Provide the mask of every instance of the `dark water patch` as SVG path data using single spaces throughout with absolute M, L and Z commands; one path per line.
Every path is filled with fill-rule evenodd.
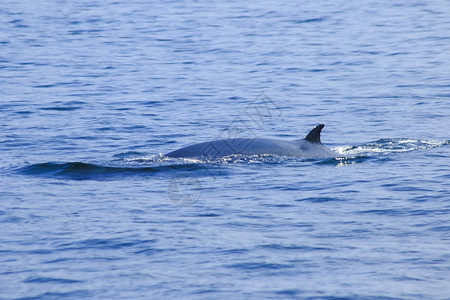
M 44 249 L 32 249 L 34 250 L 27 251 L 27 253 L 34 254 L 45 255 L 52 254 L 53 252 L 52 250 Z
M 410 53 L 408 52 L 392 52 L 394 53 L 389 53 L 385 55 L 388 56 L 394 56 L 403 55 L 407 55 Z
M 384 187 L 389 187 L 389 190 L 393 191 L 404 192 L 432 192 L 433 190 L 434 189 L 428 188 L 422 188 L 414 186 L 399 186 L 398 184 L 393 186 L 391 185 L 393 184 L 390 184 L 386 185 L 380 185 Z
M 122 111 L 128 111 L 133 110 L 136 108 L 126 107 L 123 107 L 119 108 L 114 108 L 111 110 Z
M 264 204 L 263 206 L 267 207 L 280 208 L 290 208 L 295 206 L 288 204 Z
M 274 292 L 274 294 L 279 295 L 285 297 L 293 298 L 297 298 L 299 295 L 303 293 L 301 290 L 295 289 L 285 289 L 287 290 L 282 290 Z
M 228 265 L 226 267 L 235 269 L 256 271 L 271 270 L 279 270 L 292 268 L 292 266 L 284 264 L 271 263 L 261 262 L 247 262 L 245 263 L 239 263 Z
M 244 263 L 240 263 L 228 265 L 225 267 L 232 269 L 236 269 L 246 271 L 255 271 L 282 270 L 289 269 L 293 268 L 293 266 L 284 264 L 268 263 L 264 262 L 246 262 Z
M 210 166 L 203 164 L 197 164 L 193 163 L 189 164 L 177 164 L 153 166 L 134 166 L 130 167 L 124 166 L 105 166 L 94 164 L 79 162 L 57 163 L 47 162 L 49 163 L 43 163 L 35 164 L 23 167 L 17 170 L 20 174 L 53 178 L 75 180 L 107 180 L 122 179 L 131 176 L 148 176 L 160 173 L 165 173 L 175 171 L 186 171 L 205 170 L 210 168 Z
M 77 97 L 81 98 L 90 97 L 98 96 L 98 97 L 106 95 L 104 94 L 106 93 L 96 92 L 86 93 L 88 92 L 84 93 L 79 93 L 69 94 L 66 96 L 73 97 Z
M 89 297 L 93 297 L 90 291 L 86 290 L 73 290 L 75 291 L 63 292 L 46 292 L 35 296 L 27 297 L 16 298 L 16 300 L 58 300 L 67 298 L 72 299 L 80 299 Z
M 448 236 L 450 233 L 450 226 L 437 226 L 439 227 L 434 227 L 430 229 L 431 231 L 440 232 L 446 233 Z
M 210 213 L 206 213 L 202 214 L 199 214 L 196 216 L 201 217 L 218 217 L 222 216 L 220 214 Z
M 84 30 L 70 30 L 67 32 L 71 35 L 81 35 L 87 33 L 99 33 L 103 31 L 104 30 L 98 29 L 88 29 Z
M 159 106 L 163 104 L 164 103 L 162 103 L 159 101 L 147 101 L 142 103 L 144 106 L 151 107 Z
M 323 247 L 314 247 L 306 246 L 290 245 L 270 244 L 266 244 L 268 245 L 265 245 L 257 246 L 262 249 L 275 250 L 284 250 L 303 251 L 307 252 L 314 251 L 331 251 L 334 249 Z
M 249 253 L 250 251 L 250 249 L 242 249 L 236 248 L 238 249 L 228 249 L 219 251 L 219 253 L 226 254 L 238 254 Z
M 25 221 L 25 218 L 13 216 L 9 216 L 5 217 L 1 219 L 0 218 L 1 223 L 21 223 L 24 219 Z
M 55 259 L 42 262 L 46 264 L 59 263 L 64 262 L 64 263 L 73 260 L 71 261 L 76 260 L 78 259 L 70 258 L 57 258 L 59 259 Z
M 410 201 L 415 202 L 425 202 L 430 201 L 437 200 L 442 196 L 436 195 L 428 194 L 430 195 L 424 195 L 416 196 L 410 199 Z
M 126 241 L 119 239 L 112 238 L 110 239 L 88 239 L 77 242 L 57 245 L 57 249 L 63 251 L 72 250 L 89 249 L 93 249 L 114 250 L 124 248 L 139 246 L 146 246 L 147 244 L 157 242 L 153 239 L 147 240 L 132 240 Z
M 299 20 L 293 21 L 297 24 L 308 23 L 318 22 L 322 22 L 328 19 L 327 17 L 321 17 L 317 18 L 312 18 Z
M 147 127 L 143 125 L 134 125 L 132 126 L 126 126 L 122 128 L 122 131 L 129 131 L 133 132 L 140 129 L 144 129 Z
M 102 261 L 118 261 L 126 259 L 122 257 L 116 257 L 112 256 L 104 257 L 96 256 L 85 258 L 75 257 L 75 258 L 71 256 L 72 257 L 67 257 L 59 258 L 51 260 L 44 261 L 41 263 L 50 264 L 57 264 L 59 263 L 64 264 L 68 262 L 72 262 L 97 261 L 95 262 Z M 72 249 L 68 249 L 69 250 L 74 250 Z M 67 250 L 67 249 L 63 249 L 63 250 Z
M 393 280 L 398 281 L 424 281 L 424 279 L 420 278 L 413 277 L 404 275 L 405 276 L 401 276 L 392 278 Z
M 35 88 L 49 88 L 54 87 L 60 85 L 58 84 L 46 84 L 42 85 L 38 85 L 32 86 Z
M 61 106 L 57 107 L 47 107 L 41 108 L 41 110 L 58 111 L 71 111 L 79 109 L 81 109 L 81 107 L 65 106 Z
M 147 117 L 155 117 L 156 119 L 157 115 L 153 113 L 142 113 L 142 116 Z
M 321 203 L 335 201 L 342 201 L 342 199 L 333 197 L 307 197 L 309 198 L 305 198 L 294 200 L 297 201 L 301 202 L 305 201 L 315 203 Z
M 193 293 L 194 295 L 198 295 L 211 294 L 218 292 L 220 290 L 214 289 L 200 289 L 202 290 L 194 291 Z
M 50 283 L 55 284 L 53 283 L 60 284 L 71 284 L 85 282 L 81 280 L 68 279 L 66 278 L 61 278 L 41 277 L 29 277 L 22 282 L 27 283 Z
M 242 98 L 238 96 L 232 96 L 227 98 L 230 100 L 242 100 Z
M 31 66 L 36 67 L 49 66 L 50 64 L 48 63 L 32 61 L 24 61 L 26 62 L 21 62 L 17 65 L 24 66 Z M 35 87 L 39 87 L 37 86 L 32 86 Z
M 6 23 L 10 24 L 14 24 L 21 23 L 24 21 L 21 19 L 15 19 L 13 20 L 12 20 Z
M 402 211 L 398 210 L 386 209 L 384 210 L 379 209 L 375 210 L 371 210 L 357 211 L 356 214 L 368 214 L 385 215 L 389 215 L 394 216 L 401 215 L 402 213 Z
M 32 114 L 34 112 L 32 111 L 16 111 L 15 114 L 24 115 Z
M 296 67 L 289 67 L 285 69 L 285 71 L 290 72 L 300 72 L 304 70 L 304 69 Z
M 99 127 L 101 128 L 96 128 L 93 130 L 100 131 L 114 131 L 117 129 L 114 127 Z
M 161 249 L 151 248 L 148 248 L 140 250 L 134 252 L 134 254 L 143 254 L 149 256 L 151 256 L 160 253 L 164 252 L 165 251 Z
M 356 213 L 359 214 L 373 214 L 377 215 L 394 216 L 424 216 L 433 214 L 438 213 L 436 214 L 442 213 L 442 210 L 437 211 L 435 210 L 420 210 L 400 209 L 374 209 L 372 210 L 357 211 Z
M 0 110 L 4 110 L 12 108 L 27 106 L 28 109 L 29 107 L 29 102 L 25 100 L 19 100 L 12 103 L 10 103 L 0 104 Z

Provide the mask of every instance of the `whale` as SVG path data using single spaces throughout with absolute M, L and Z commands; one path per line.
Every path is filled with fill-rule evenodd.
M 294 140 L 287 140 L 268 138 L 241 138 L 221 139 L 199 143 L 184 147 L 163 155 L 170 158 L 181 158 L 205 160 L 215 160 L 225 157 L 235 155 L 252 156 L 256 155 L 260 156 L 265 155 L 269 155 L 291 157 L 303 159 L 316 159 L 337 158 L 339 154 L 325 147 L 322 143 L 320 137 L 324 124 L 320 124 L 312 129 L 305 138 Z

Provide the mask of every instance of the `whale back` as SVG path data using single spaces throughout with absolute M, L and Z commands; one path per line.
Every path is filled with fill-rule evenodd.
M 328 149 L 321 143 L 320 136 L 321 131 L 325 125 L 321 124 L 311 130 L 305 138 L 293 141 L 288 141 L 276 139 L 258 138 L 245 138 L 225 139 L 206 142 L 196 144 L 179 149 L 164 155 L 169 157 L 190 158 L 198 158 L 215 159 L 220 157 L 232 155 L 236 154 L 241 155 L 278 155 L 302 158 L 319 158 L 336 157 L 338 154 Z

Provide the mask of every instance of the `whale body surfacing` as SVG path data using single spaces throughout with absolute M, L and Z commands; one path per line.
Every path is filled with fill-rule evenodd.
M 214 160 L 223 157 L 233 155 L 275 155 L 307 159 L 321 159 L 338 157 L 339 155 L 326 147 L 321 143 L 320 136 L 321 131 L 324 125 L 320 124 L 311 130 L 305 138 L 297 140 L 287 141 L 278 139 L 260 138 L 245 138 L 223 139 L 200 143 L 185 147 L 165 154 L 165 156 L 175 158 L 188 158 L 206 160 Z

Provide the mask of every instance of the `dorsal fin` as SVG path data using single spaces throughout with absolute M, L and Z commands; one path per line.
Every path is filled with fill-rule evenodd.
M 322 123 L 311 130 L 307 136 L 305 138 L 306 141 L 308 141 L 312 143 L 316 143 L 321 144 L 320 135 L 320 133 L 322 129 L 324 126 Z

